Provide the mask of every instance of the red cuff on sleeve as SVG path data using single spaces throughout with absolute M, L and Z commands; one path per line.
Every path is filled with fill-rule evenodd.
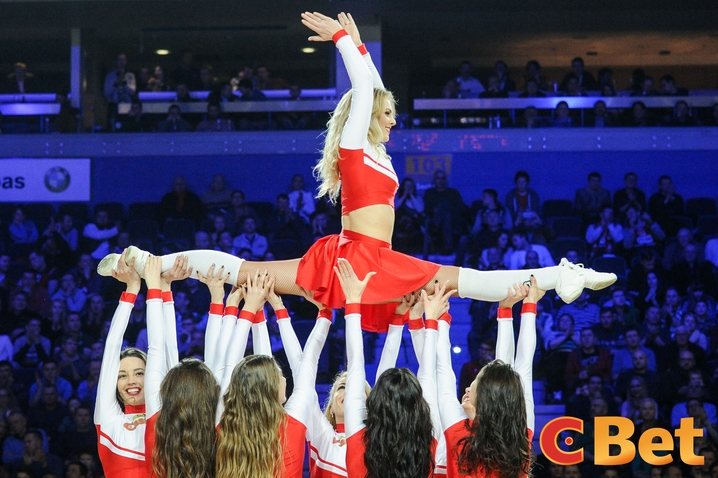
M 239 310 L 237 306 L 227 306 L 229 307 L 225 307 L 223 315 L 227 316 L 229 315 L 237 317 L 238 315 Z
M 162 291 L 159 289 L 149 289 L 147 293 L 147 300 L 156 299 L 162 299 Z
M 537 313 L 537 304 L 533 303 L 523 303 L 521 313 L 533 313 L 535 316 Z
M 346 305 L 345 303 L 345 315 L 354 314 L 360 314 L 361 312 L 361 304 L 357 303 L 350 303 L 352 304 L 347 303 Z
M 443 314 L 439 318 L 439 320 L 442 320 L 446 322 L 450 325 L 452 320 L 452 315 L 447 312 Z
M 173 295 L 171 291 L 163 291 L 162 294 L 162 298 L 163 302 L 173 302 Z
M 362 56 L 368 54 L 368 51 L 364 43 L 363 43 L 357 47 Z
M 224 307 L 223 304 L 219 303 L 211 303 L 209 309 L 209 314 L 212 315 L 223 315 L 224 311 Z
M 120 300 L 122 302 L 126 302 L 132 304 L 133 306 L 135 302 L 137 297 L 137 294 L 126 292 L 122 292 Z
M 244 310 L 241 310 L 238 317 L 239 319 L 243 319 L 253 323 L 255 315 L 255 314 L 249 311 L 242 309 Z
M 424 322 L 422 318 L 418 318 L 416 319 L 409 319 L 408 323 L 409 325 L 409 330 L 420 330 L 424 328 Z
M 282 308 L 275 311 L 276 316 L 277 320 L 287 319 L 291 318 L 290 317 L 286 308 Z
M 498 309 L 497 318 L 500 319 L 513 319 L 513 315 L 512 308 L 500 308 Z
M 393 313 L 390 319 L 390 324 L 396 326 L 403 326 L 405 322 L 405 316 L 399 314 Z
M 333 310 L 328 308 L 321 308 L 318 313 L 317 318 L 322 317 L 327 319 L 331 321 L 333 316 Z
M 426 327 L 427 329 L 438 330 L 438 321 L 436 320 L 427 320 L 426 323 Z
M 348 35 L 348 33 L 346 30 L 342 29 L 341 29 L 333 35 L 332 40 L 335 44 L 343 37 Z
M 260 324 L 266 321 L 265 314 L 263 309 L 259 309 L 257 313 L 256 313 L 254 317 L 253 324 Z

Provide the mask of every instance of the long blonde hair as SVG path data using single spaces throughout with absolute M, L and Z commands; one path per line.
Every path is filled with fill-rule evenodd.
M 283 448 L 280 438 L 280 429 L 285 423 L 286 413 L 278 397 L 281 378 L 281 371 L 276 361 L 271 356 L 253 355 L 243 359 L 233 370 L 231 382 L 224 396 L 225 409 L 220 422 L 216 478 L 277 478 L 281 476 L 283 468 Z
M 338 165 L 339 157 L 339 146 L 343 130 L 348 119 L 350 112 L 353 94 L 350 90 L 340 100 L 327 123 L 327 129 L 321 158 L 313 170 L 316 178 L 320 183 L 317 199 L 326 195 L 335 204 L 339 194 L 341 184 Z M 373 103 L 371 119 L 367 136 L 368 141 L 376 148 L 381 155 L 386 155 L 386 149 L 383 143 L 384 134 L 377 120 L 385 108 L 386 100 L 389 100 L 393 112 L 395 112 L 395 98 L 390 91 L 374 87 Z
M 343 380 L 343 385 L 346 386 L 346 379 L 348 375 L 347 371 L 337 373 L 324 405 L 323 414 L 336 431 L 337 426 L 336 419 L 332 405 L 334 396 Z M 365 380 L 365 392 L 367 398 L 371 391 L 371 387 Z
M 159 414 L 155 427 L 156 437 L 152 458 L 152 464 L 155 476 L 165 478 L 213 478 L 215 473 L 215 460 L 217 448 L 217 437 L 214 423 L 220 388 L 211 370 L 203 362 L 188 357 L 169 370 L 162 382 L 160 394 L 162 402 L 162 410 Z

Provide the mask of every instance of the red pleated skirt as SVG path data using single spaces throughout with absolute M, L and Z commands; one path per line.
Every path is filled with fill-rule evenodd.
M 345 298 L 339 282 L 333 270 L 338 258 L 344 258 L 348 260 L 359 278 L 363 279 L 368 272 L 376 272 L 375 276 L 371 279 L 362 297 L 362 328 L 368 331 L 387 332 L 390 317 L 396 307 L 396 303 L 385 304 L 422 288 L 437 274 L 440 265 L 418 259 L 392 250 L 390 244 L 352 231 L 344 231 L 339 235 L 327 236 L 314 243 L 299 263 L 296 283 L 305 289 L 314 291 L 314 298 L 328 308 L 342 308 L 345 304 Z

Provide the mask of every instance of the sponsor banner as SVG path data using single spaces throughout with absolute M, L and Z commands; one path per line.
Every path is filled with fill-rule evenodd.
M 29 202 L 90 201 L 90 159 L 32 159 L 8 158 L 0 160 L 0 202 Z

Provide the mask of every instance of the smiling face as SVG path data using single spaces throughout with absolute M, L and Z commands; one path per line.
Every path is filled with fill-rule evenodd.
M 381 130 L 383 134 L 383 142 L 388 142 L 391 129 L 396 123 L 395 117 L 395 113 L 393 109 L 391 101 L 387 98 L 384 102 L 384 107 L 380 114 L 378 118 L 379 125 Z
M 329 406 L 334 416 L 336 423 L 344 423 L 344 403 L 346 383 L 346 376 L 342 376 L 341 378 L 337 379 Z
M 144 390 L 145 368 L 146 364 L 143 360 L 137 357 L 130 356 L 123 358 L 120 362 L 120 369 L 118 375 L 117 387 L 120 397 L 125 404 L 134 405 L 141 405 L 145 403 Z

